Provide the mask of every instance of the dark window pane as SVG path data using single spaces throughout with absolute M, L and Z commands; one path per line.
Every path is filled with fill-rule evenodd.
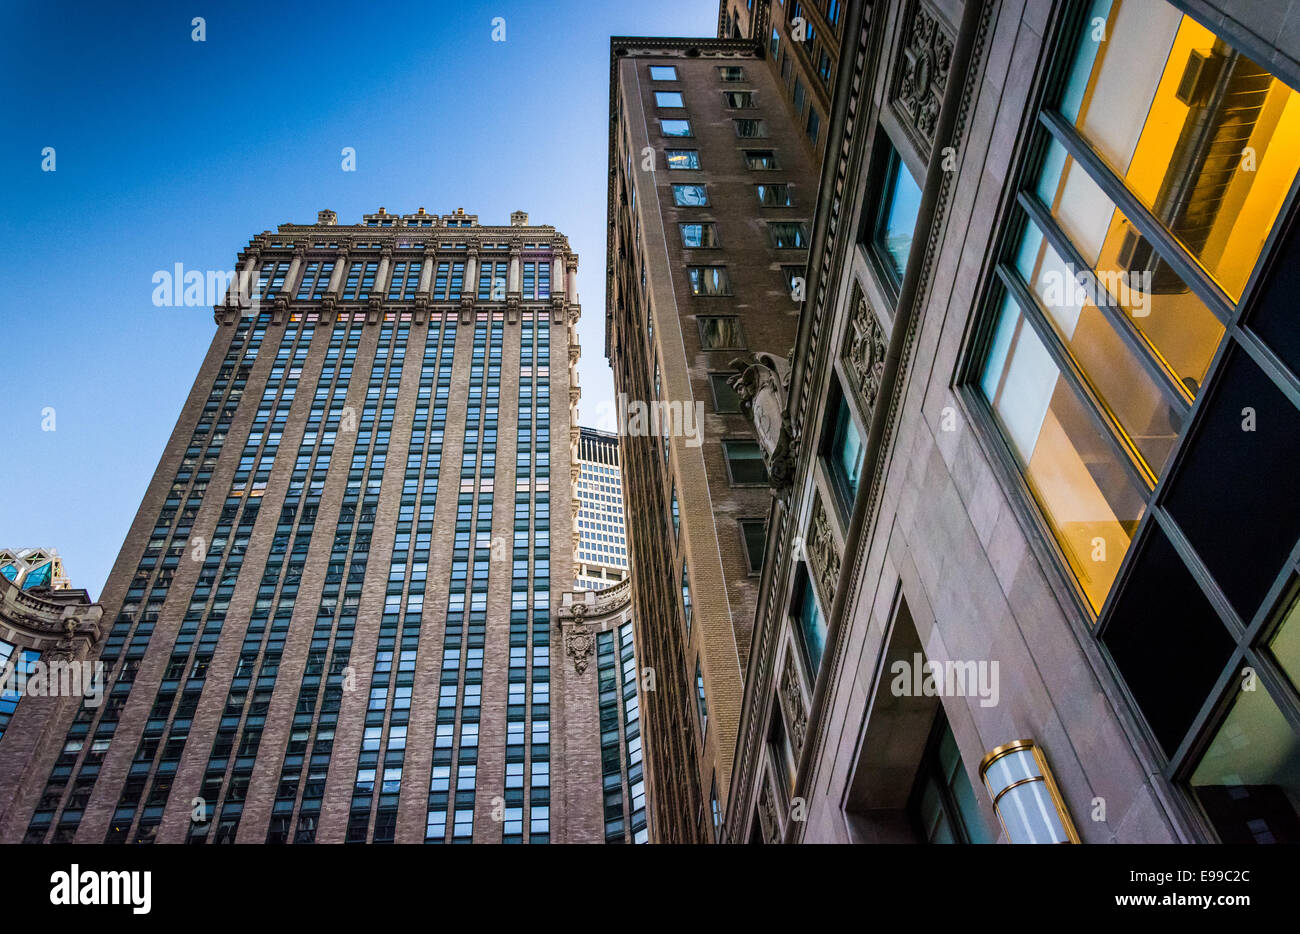
M 1164 534 L 1153 525 L 1102 638 L 1153 732 L 1167 753 L 1173 753 L 1208 696 L 1233 651 L 1233 640 Z
M 1300 413 L 1243 351 L 1235 351 L 1224 367 L 1219 383 L 1172 483 L 1165 503 L 1243 620 L 1251 619 L 1300 535 L 1300 499 L 1294 492 L 1300 456 Z

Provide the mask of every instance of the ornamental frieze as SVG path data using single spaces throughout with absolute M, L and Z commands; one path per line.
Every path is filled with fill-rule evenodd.
M 868 420 L 878 398 L 884 371 L 886 350 L 883 327 L 859 290 L 850 318 L 844 358 L 847 365 L 864 414 Z
M 905 28 L 906 44 L 898 60 L 892 107 L 911 133 L 926 159 L 932 147 L 937 119 L 947 81 L 953 53 L 953 39 L 939 18 L 919 2 L 914 5 L 910 19 Z
M 840 572 L 841 558 L 832 528 L 821 497 L 817 495 L 814 502 L 806 544 L 806 551 L 825 606 L 830 607 L 834 601 L 835 589 Z
M 807 730 L 807 716 L 797 670 L 792 652 L 787 648 L 785 664 L 780 686 L 780 696 L 796 757 L 801 753 Z

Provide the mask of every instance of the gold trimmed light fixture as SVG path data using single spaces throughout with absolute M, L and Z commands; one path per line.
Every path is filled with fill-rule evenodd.
M 995 748 L 983 758 L 979 772 L 1010 843 L 1040 844 L 1045 843 L 1079 843 L 1080 840 L 1043 754 L 1032 740 L 1022 739 Z

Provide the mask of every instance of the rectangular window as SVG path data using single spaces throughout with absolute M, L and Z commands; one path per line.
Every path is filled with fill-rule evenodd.
M 769 45 L 770 52 L 774 61 L 779 53 L 780 45 L 780 36 L 778 30 L 774 27 L 772 30 Z
M 650 76 L 652 81 L 677 81 L 677 76 L 675 66 L 652 66 L 650 68 Z
M 718 414 L 733 414 L 741 412 L 740 398 L 736 393 L 729 380 L 735 374 L 723 373 L 710 373 L 709 378 L 714 404 L 714 411 Z
M 795 112 L 802 115 L 806 96 L 806 92 L 805 87 L 800 78 L 796 77 L 794 81 L 792 96 Z
M 691 125 L 689 120 L 683 119 L 660 119 L 661 129 L 661 134 L 666 137 L 689 137 L 693 136 Z
M 724 91 L 723 94 L 725 107 L 731 109 L 748 109 L 756 107 L 755 92 L 751 90 L 743 91 Z
M 700 163 L 698 150 L 675 150 L 671 149 L 665 151 L 666 162 L 669 169 L 700 169 Z
M 910 250 L 921 201 L 921 190 L 895 150 L 890 146 L 886 171 L 879 201 L 880 207 L 872 236 L 872 246 L 895 286 L 901 281 Z
M 688 266 L 687 271 L 691 294 L 697 296 L 727 296 L 732 294 L 726 266 Z
M 779 168 L 774 152 L 770 150 L 746 150 L 744 154 L 747 168 L 753 170 L 775 170 Z
M 700 316 L 698 319 L 700 332 L 701 348 L 705 350 L 733 349 L 745 349 L 739 318 L 735 316 Z
M 769 236 L 773 247 L 779 249 L 806 249 L 808 244 L 806 227 L 803 223 L 797 222 L 768 223 Z
M 676 184 L 672 186 L 674 202 L 677 206 L 707 206 L 709 203 L 706 186 L 701 184 Z
M 745 75 L 743 67 L 739 66 L 718 66 L 719 80 L 726 82 L 739 82 L 745 80 Z
M 742 138 L 763 138 L 767 137 L 767 129 L 765 121 L 761 119 L 736 119 L 734 123 L 737 137 Z
M 703 222 L 701 223 L 683 223 L 679 225 L 684 247 L 693 249 L 706 248 L 714 248 L 718 246 L 718 240 L 716 224 L 711 222 Z
M 767 537 L 766 520 L 762 519 L 740 519 L 739 525 L 749 573 L 755 575 L 761 573 Z
M 760 204 L 765 206 L 786 207 L 794 206 L 789 184 L 780 184 L 761 184 L 755 186 L 758 199 Z
M 978 800 L 964 766 L 952 731 L 940 705 L 917 775 L 907 810 L 922 840 L 931 844 L 982 844 L 995 842 L 986 829 L 979 809 Z
M 806 124 L 806 134 L 809 140 L 815 145 L 818 141 L 821 118 L 815 107 L 810 106 Z
M 655 91 L 656 107 L 663 109 L 669 109 L 684 108 L 684 101 L 681 92 L 665 91 Z
M 750 485 L 767 483 L 767 472 L 759 445 L 752 441 L 723 441 L 724 453 L 732 483 L 736 485 Z
M 799 575 L 800 583 L 796 592 L 796 627 L 806 660 L 815 680 L 824 651 L 827 632 L 827 628 L 818 606 L 811 580 L 804 566 Z
M 832 390 L 832 399 L 835 403 L 830 409 L 834 414 L 833 420 L 828 424 L 822 453 L 844 513 L 850 513 L 858 491 L 861 471 L 865 458 L 865 452 L 860 434 L 845 395 L 835 386 Z

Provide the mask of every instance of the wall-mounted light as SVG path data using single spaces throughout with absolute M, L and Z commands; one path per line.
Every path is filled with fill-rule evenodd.
M 1074 827 L 1044 756 L 1032 740 L 1023 739 L 992 749 L 980 764 L 980 773 L 1008 839 L 1013 843 L 1079 843 L 1080 839 Z

